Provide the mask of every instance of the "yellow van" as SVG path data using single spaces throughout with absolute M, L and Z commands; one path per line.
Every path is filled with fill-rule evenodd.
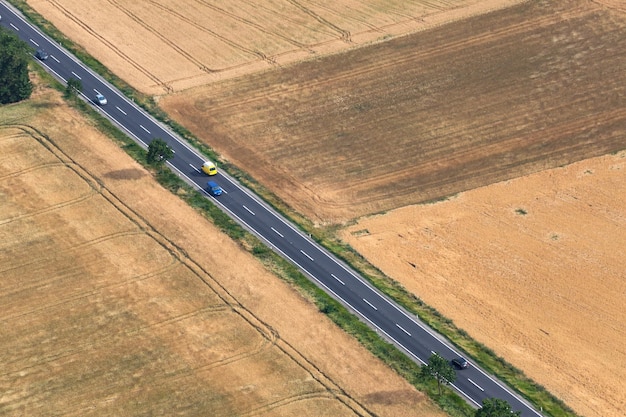
M 202 168 L 201 168 L 203 172 L 210 176 L 218 174 L 217 173 L 217 169 L 216 165 L 212 162 L 208 161 L 203 164 Z

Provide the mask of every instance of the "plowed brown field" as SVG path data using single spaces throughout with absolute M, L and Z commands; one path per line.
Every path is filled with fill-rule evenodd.
M 230 160 L 246 170 L 298 210 L 321 222 L 340 222 L 358 216 L 454 194 L 461 191 L 625 148 L 626 116 L 626 14 L 583 0 L 554 2 L 531 2 L 391 41 L 279 70 L 227 81 L 164 98 L 162 105 L 168 112 Z
M 439 409 L 330 322 L 312 306 L 199 215 L 153 181 L 151 176 L 115 145 L 64 104 L 57 93 L 38 89 L 36 101 L 0 107 L 0 317 L 0 415 L 130 416 L 134 415 L 261 416 L 444 416 Z

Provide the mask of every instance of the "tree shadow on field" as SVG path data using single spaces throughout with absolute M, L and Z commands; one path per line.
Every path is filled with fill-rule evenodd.
M 121 169 L 123 170 L 111 171 L 103 175 L 104 177 L 117 180 L 136 180 L 146 176 L 147 175 L 144 171 L 137 169 Z
M 58 107 L 58 104 L 53 102 L 47 101 L 31 101 L 30 106 L 34 109 L 40 109 L 44 110 L 49 109 L 53 109 Z

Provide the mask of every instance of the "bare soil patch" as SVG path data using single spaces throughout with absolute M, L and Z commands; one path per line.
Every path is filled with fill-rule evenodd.
M 626 362 L 626 259 L 623 249 L 626 245 L 626 151 L 615 155 L 594 158 L 563 167 L 469 191 L 447 201 L 398 209 L 387 214 L 362 219 L 342 233 L 342 238 L 384 272 L 470 333 L 472 337 L 488 346 L 569 405 L 581 415 L 589 417 L 618 417 L 626 415 L 626 387 L 618 381 L 626 381 L 626 370 L 617 364 Z
M 319 416 L 386 415 L 444 416 L 433 404 L 326 319 L 310 303 L 270 273 L 203 218 L 153 181 L 148 173 L 63 103 L 57 93 L 38 88 L 36 101 L 0 108 L 0 301 L 2 307 L 0 334 L 0 415 L 222 415 Z M 396 401 L 388 401 L 390 391 Z
M 623 149 L 626 129 L 626 111 L 622 101 L 626 94 L 626 15 L 588 1 L 572 0 L 563 2 L 530 2 L 387 42 L 279 70 L 226 81 L 165 98 L 161 104 L 177 120 L 301 212 L 321 222 L 340 222 L 362 215 L 447 196 L 468 189 Z

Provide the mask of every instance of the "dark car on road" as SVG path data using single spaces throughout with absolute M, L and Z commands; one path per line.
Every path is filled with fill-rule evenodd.
M 35 54 L 36 58 L 43 61 L 43 60 L 47 60 L 49 56 L 47 52 L 46 51 L 42 49 L 38 49 Z
M 454 367 L 458 369 L 463 369 L 468 368 L 469 364 L 467 360 L 466 359 L 462 357 L 457 357 L 459 358 L 453 358 L 451 362 Z

